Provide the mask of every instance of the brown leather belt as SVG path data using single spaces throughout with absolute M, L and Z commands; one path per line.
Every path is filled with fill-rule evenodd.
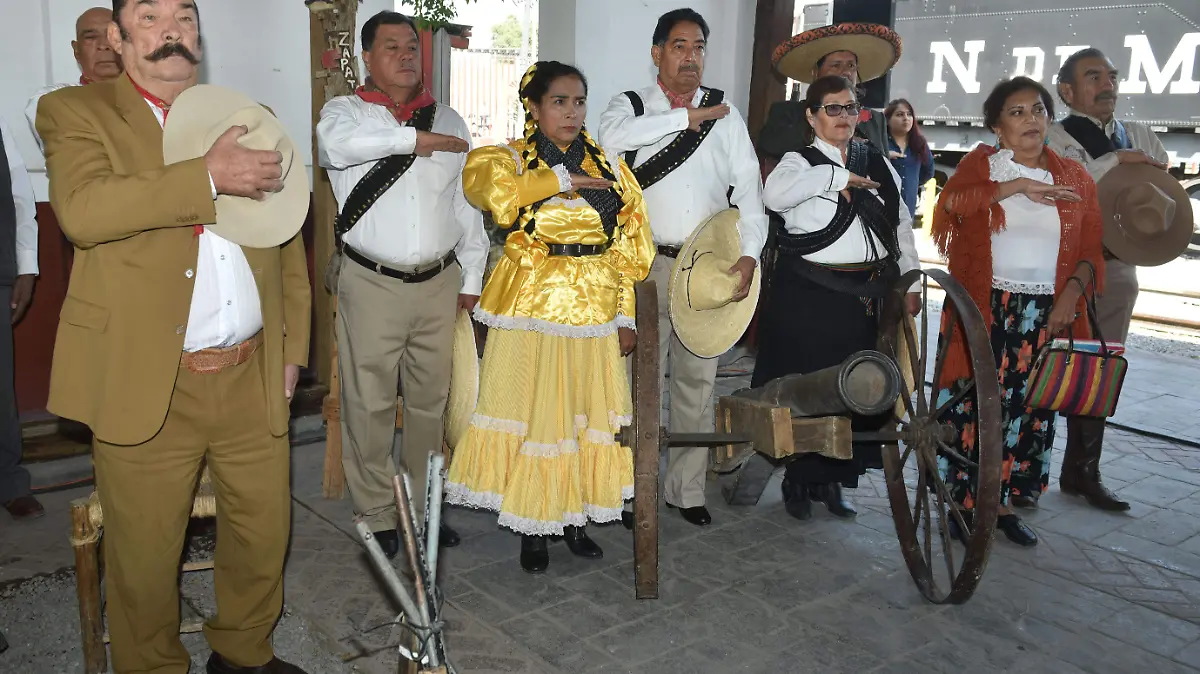
M 681 251 L 681 247 L 677 246 L 657 245 L 656 247 L 658 254 L 667 257 L 674 259 L 677 258 Z
M 193 352 L 183 352 L 180 364 L 191 372 L 199 374 L 211 374 L 247 362 L 263 344 L 263 333 L 261 329 L 256 335 L 238 344 L 229 347 L 204 349 Z

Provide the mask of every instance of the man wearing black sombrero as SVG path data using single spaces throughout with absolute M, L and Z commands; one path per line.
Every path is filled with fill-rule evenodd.
M 1137 266 L 1157 266 L 1177 258 L 1187 247 L 1193 225 L 1189 198 L 1180 184 L 1167 171 L 1168 152 L 1148 125 L 1116 119 L 1118 71 L 1100 50 L 1089 47 L 1066 58 L 1058 74 L 1058 95 L 1070 108 L 1070 115 L 1051 126 L 1047 142 L 1056 153 L 1081 163 L 1097 183 L 1105 229 L 1104 238 L 1105 276 L 1102 295 L 1096 297 L 1097 318 L 1103 340 L 1122 343 L 1127 337 L 1138 292 Z M 1059 485 L 1064 493 L 1080 495 L 1097 508 L 1113 511 L 1125 511 L 1131 507 L 1102 484 L 1099 468 L 1106 420 L 1102 418 L 1068 417 L 1067 443 Z
M 855 87 L 883 76 L 897 63 L 903 50 L 900 36 L 886 26 L 864 23 L 843 23 L 813 29 L 794 36 L 777 47 L 772 58 L 773 64 L 780 73 L 794 80 L 808 84 L 821 77 L 835 75 L 846 77 Z M 803 103 L 799 101 L 784 101 L 773 104 L 758 140 L 758 151 L 771 165 L 786 153 L 799 151 L 807 145 L 808 127 Z M 878 111 L 863 107 L 855 134 L 865 139 L 886 154 L 887 125 L 885 116 Z

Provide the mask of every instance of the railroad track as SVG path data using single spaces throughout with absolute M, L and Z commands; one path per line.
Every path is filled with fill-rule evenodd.
M 1148 287 L 1141 287 L 1133 317 L 1135 321 L 1148 324 L 1178 328 L 1200 332 L 1200 291 L 1184 290 L 1170 290 Z M 945 265 L 938 259 L 921 259 L 922 266 L 945 269 Z M 931 280 L 931 287 L 937 286 Z

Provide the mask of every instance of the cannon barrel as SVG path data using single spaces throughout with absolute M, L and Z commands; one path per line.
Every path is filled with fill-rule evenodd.
M 840 364 L 813 373 L 788 375 L 775 379 L 760 387 L 740 390 L 734 396 L 768 403 L 777 407 L 790 408 L 793 418 L 829 416 L 850 413 L 868 416 L 881 414 L 893 409 L 900 392 L 901 375 L 894 361 L 878 351 L 864 350 L 853 354 Z

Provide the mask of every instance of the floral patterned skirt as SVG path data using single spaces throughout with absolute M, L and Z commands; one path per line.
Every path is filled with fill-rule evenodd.
M 1007 504 L 1010 495 L 1038 496 L 1047 488 L 1054 435 L 1055 413 L 1026 407 L 1025 396 L 1031 369 L 1037 353 L 1049 338 L 1046 327 L 1054 299 L 1052 295 L 1026 294 L 993 288 L 991 298 L 991 344 L 1000 379 L 1003 450 L 1001 502 Z M 976 398 L 973 390 L 946 413 L 944 418 L 960 431 L 953 446 L 960 454 L 974 461 L 978 455 L 974 434 Z M 940 473 L 955 500 L 969 510 L 975 506 L 975 472 L 952 464 L 944 458 L 939 458 Z M 970 381 L 963 379 L 938 392 L 937 405 L 945 404 Z M 946 336 L 942 333 L 939 337 L 939 351 Z

